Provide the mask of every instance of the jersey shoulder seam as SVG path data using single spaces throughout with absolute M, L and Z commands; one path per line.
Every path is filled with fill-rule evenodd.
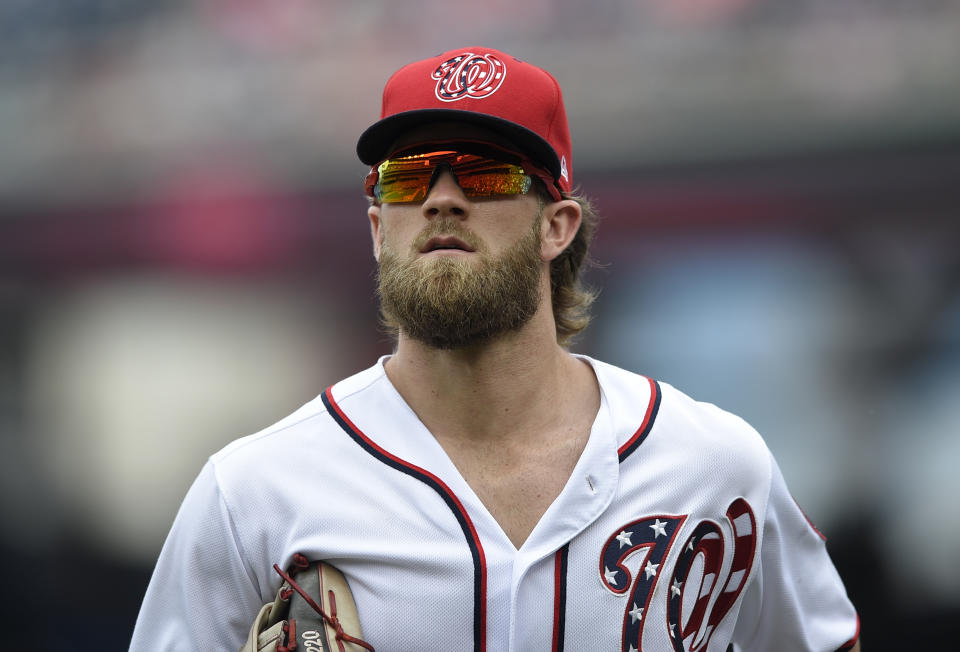
M 297 414 L 296 413 L 259 431 L 232 441 L 223 448 L 210 456 L 211 463 L 215 466 L 219 463 L 225 461 L 235 453 L 268 437 L 274 436 L 299 426 L 315 418 L 331 418 L 326 409 L 319 409 L 313 404 L 318 403 L 322 407 L 318 397 L 297 411 L 308 410 L 307 414 L 291 422 L 286 421 Z
M 381 369 L 380 373 L 372 374 L 366 382 L 350 388 L 343 394 L 334 398 L 337 404 L 342 404 L 342 402 L 355 395 L 365 391 L 378 382 L 386 380 L 386 373 Z M 335 389 L 344 385 L 355 378 L 355 377 L 338 382 L 332 385 L 328 388 L 331 395 L 333 395 Z M 324 411 L 327 411 L 324 405 Z

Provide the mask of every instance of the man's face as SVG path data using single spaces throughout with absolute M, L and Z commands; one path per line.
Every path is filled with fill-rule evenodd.
M 379 265 L 378 283 L 383 313 L 407 336 L 437 348 L 452 349 L 470 346 L 519 328 L 528 322 L 540 306 L 543 276 L 548 268 L 541 255 L 540 202 L 531 194 L 479 200 L 466 198 L 450 171 L 442 171 L 422 204 L 386 204 L 370 208 Z

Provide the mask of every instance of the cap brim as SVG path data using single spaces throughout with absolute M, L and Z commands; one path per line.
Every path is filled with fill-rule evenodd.
M 441 121 L 462 122 L 486 127 L 501 135 L 516 146 L 518 151 L 528 156 L 535 162 L 542 163 L 555 179 L 560 177 L 560 161 L 554 149 L 542 138 L 534 132 L 520 125 L 491 115 L 475 112 L 450 109 L 421 109 L 394 114 L 375 123 L 363 132 L 357 143 L 357 154 L 363 164 L 372 165 L 379 163 L 388 156 L 392 145 L 402 133 L 420 125 Z

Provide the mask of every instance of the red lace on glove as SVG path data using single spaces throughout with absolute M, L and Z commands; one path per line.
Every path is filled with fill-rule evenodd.
M 373 646 L 362 640 L 346 633 L 337 617 L 336 600 L 333 590 L 327 591 L 331 607 L 331 613 L 327 614 L 320 605 L 285 572 L 275 563 L 274 569 L 307 603 L 327 623 L 334 629 L 336 641 L 340 652 L 346 652 L 344 642 L 355 644 L 371 652 L 375 652 Z M 293 556 L 294 565 L 301 570 L 309 568 L 309 562 L 306 557 L 298 553 Z M 295 648 L 295 625 L 291 623 L 290 629 L 292 633 L 288 640 L 293 640 Z M 283 648 L 282 652 L 287 652 L 287 648 Z

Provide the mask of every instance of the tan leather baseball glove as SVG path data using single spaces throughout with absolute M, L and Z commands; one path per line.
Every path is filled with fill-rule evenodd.
M 274 568 L 283 580 L 274 602 L 263 606 L 252 625 L 246 643 L 240 648 L 240 652 L 291 652 L 296 649 L 302 652 L 360 652 L 364 650 L 374 652 L 374 648 L 363 640 L 356 606 L 345 577 L 334 566 L 318 561 L 310 562 L 304 555 L 296 554 L 287 573 L 275 564 Z

